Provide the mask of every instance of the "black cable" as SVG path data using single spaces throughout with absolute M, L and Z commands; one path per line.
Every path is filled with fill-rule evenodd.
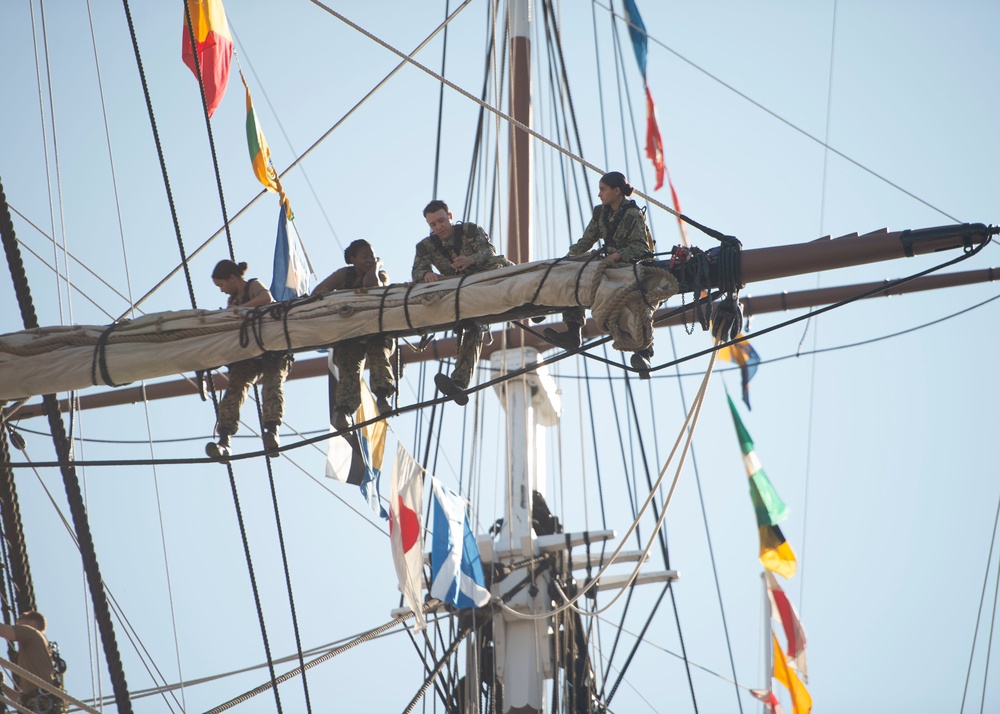
M 431 200 L 438 199 L 438 181 L 440 165 L 441 142 L 441 138 L 443 119 L 443 101 L 445 85 L 442 82 L 439 87 L 438 117 L 434 168 Z M 446 23 L 443 30 L 443 37 L 441 75 L 444 76 L 446 67 L 447 43 L 448 26 L 447 21 L 449 14 L 449 0 L 446 0 L 445 19 Z
M 62 464 L 61 469 L 64 485 L 89 589 L 118 710 L 122 714 L 131 714 L 132 710 L 129 694 L 106 594 L 104 588 L 82 492 L 74 467 L 70 462 L 70 446 L 55 395 L 43 395 L 43 402 L 58 460 Z M 0 181 L 0 234 L 25 329 L 38 328 L 38 322 L 29 286 L 2 183 Z
M 297 616 L 285 543 L 271 461 L 271 457 L 265 454 L 265 461 L 272 501 L 280 552 L 282 561 L 297 653 L 300 667 L 302 667 L 302 681 L 307 713 L 311 714 L 312 710 L 305 670 L 305 664 L 299 626 Z M 264 422 L 259 391 L 255 383 L 254 388 L 254 394 L 258 417 L 263 432 Z
M 175 205 L 165 163 L 165 159 L 156 123 L 147 82 L 143 67 L 133 21 L 128 0 L 122 0 L 128 24 L 140 80 L 142 85 L 154 141 L 158 156 L 169 208 L 179 249 L 192 307 L 197 308 L 194 289 Z M 197 58 L 196 44 L 193 44 L 195 54 Z
M 231 260 L 235 260 L 234 247 L 225 202 L 220 169 L 211 126 L 204 81 L 198 49 L 198 45 L 195 35 L 189 2 L 184 0 L 186 22 L 186 26 L 192 50 L 192 54 L 195 66 L 195 73 L 198 81 L 206 125 L 207 134 L 214 168 L 224 226 Z

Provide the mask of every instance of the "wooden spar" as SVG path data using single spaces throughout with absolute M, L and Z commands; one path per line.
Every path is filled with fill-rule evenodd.
M 831 304 L 877 289 L 892 281 L 886 281 L 859 284 L 741 298 L 745 316 L 808 308 Z M 173 381 L 149 384 L 144 387 L 129 387 L 112 389 L 79 397 L 79 409 L 84 410 L 154 400 L 197 394 L 199 389 L 191 379 L 178 379 Z M 887 297 L 1000 280 L 1000 267 L 925 276 L 876 293 L 869 297 Z M 455 358 L 455 340 L 448 336 L 433 341 L 420 353 L 408 345 L 401 346 L 402 361 L 407 364 Z M 542 351 L 555 348 L 551 343 L 511 326 L 492 333 L 492 340 L 484 345 L 482 358 L 487 359 L 502 347 L 505 331 L 509 339 L 516 334 L 524 336 L 525 345 Z M 328 373 L 327 358 L 320 357 L 296 361 L 287 380 L 321 377 Z M 16 413 L 16 420 L 44 416 L 41 403 L 23 405 Z M 657 322 L 658 328 L 692 323 L 693 316 L 686 311 Z M 224 389 L 229 381 L 223 374 L 214 374 L 216 390 Z M 590 339 L 598 334 L 590 319 L 584 333 Z M 60 411 L 68 411 L 68 400 L 59 400 Z M 661 309 L 656 316 L 664 316 L 673 309 Z
M 380 291 L 335 293 L 320 300 L 289 303 L 285 320 L 268 318 L 249 326 L 250 315 L 234 310 L 168 312 L 148 315 L 121 325 L 41 328 L 0 336 L 0 399 L 13 399 L 40 393 L 43 387 L 55 392 L 81 389 L 98 384 L 126 383 L 207 369 L 274 350 L 306 351 L 342 340 L 386 332 L 400 337 L 448 329 L 458 319 L 496 323 L 555 313 L 589 293 L 589 287 L 581 293 L 574 285 L 589 286 L 598 272 L 597 262 L 540 261 L 431 284 L 395 285 Z M 834 268 L 971 246 L 986 242 L 997 230 L 979 223 L 911 231 L 881 232 L 774 248 L 750 249 L 742 252 L 742 281 L 747 283 Z M 632 280 L 631 269 L 607 270 L 599 286 L 604 291 Z M 236 338 L 241 331 L 254 331 L 255 338 L 242 343 Z M 461 301 L 455 298 L 461 285 Z

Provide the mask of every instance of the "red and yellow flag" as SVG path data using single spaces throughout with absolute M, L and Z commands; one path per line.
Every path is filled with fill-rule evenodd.
M 185 12 L 182 39 L 182 60 L 198 78 L 198 66 L 200 66 L 204 89 L 208 115 L 212 116 L 224 96 L 228 82 L 233 46 L 233 41 L 221 0 L 186 0 L 187 8 Z M 197 54 L 197 66 L 195 60 L 195 53 L 192 49 L 192 28 Z M 188 26 L 188 12 L 190 14 L 192 26 Z

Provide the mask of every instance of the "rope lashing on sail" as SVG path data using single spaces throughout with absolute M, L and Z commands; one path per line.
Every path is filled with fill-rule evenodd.
M 123 384 L 119 384 L 114 382 L 109 372 L 106 357 L 106 346 L 114 329 L 116 328 L 118 323 L 113 322 L 102 332 L 95 347 L 92 364 L 91 373 L 91 380 L 94 385 L 101 383 L 114 387 L 123 386 Z M 97 372 L 99 369 L 102 382 L 98 382 Z
M 650 348 L 653 341 L 652 319 L 655 312 L 663 302 L 678 292 L 679 284 L 675 277 L 666 269 L 644 264 L 631 265 L 635 279 L 633 286 L 623 285 L 602 294 L 605 271 L 618 265 L 607 265 L 602 262 L 598 267 L 591 286 L 591 312 L 599 329 L 610 334 L 613 339 L 612 346 L 619 351 L 638 351 Z
M 537 615 L 525 614 L 500 602 L 499 607 L 505 612 L 519 619 L 532 620 L 545 619 L 572 608 L 582 615 L 598 616 L 612 607 L 638 576 L 641 567 L 657 538 L 666 516 L 691 444 L 714 366 L 717 352 L 713 352 L 700 387 L 672 448 L 653 486 L 638 512 L 636 518 L 621 538 L 619 544 L 608 559 L 601 566 L 596 575 L 585 583 L 576 595 L 569 597 L 560 590 L 565 602 L 550 611 Z M 606 606 L 593 610 L 581 610 L 575 605 L 615 562 L 657 494 L 682 441 L 684 445 L 672 480 L 664 500 L 662 511 L 654 527 L 651 535 L 628 580 Z

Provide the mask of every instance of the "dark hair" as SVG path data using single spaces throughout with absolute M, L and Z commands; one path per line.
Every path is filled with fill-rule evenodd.
M 612 188 L 617 188 L 622 190 L 624 196 L 628 196 L 632 194 L 634 190 L 632 186 L 627 181 L 625 177 L 621 172 L 615 171 L 605 174 L 599 181 Z
M 213 280 L 218 279 L 226 279 L 233 276 L 243 277 L 249 265 L 245 262 L 236 263 L 231 260 L 225 259 L 218 262 L 213 271 L 211 276 Z
M 431 213 L 434 213 L 443 209 L 448 214 L 450 212 L 448 206 L 444 201 L 437 199 L 430 201 L 423 210 L 423 215 L 425 216 Z
M 371 244 L 367 241 L 363 239 L 357 239 L 348 245 L 344 253 L 345 262 L 349 263 L 353 262 L 352 258 L 356 255 L 357 251 L 364 247 L 372 248 Z
M 30 625 L 40 632 L 45 632 L 47 624 L 45 617 L 40 613 L 33 610 L 22 613 L 21 618 L 28 620 L 33 624 Z

